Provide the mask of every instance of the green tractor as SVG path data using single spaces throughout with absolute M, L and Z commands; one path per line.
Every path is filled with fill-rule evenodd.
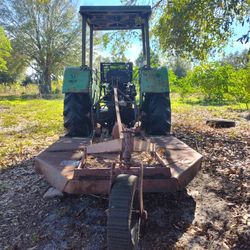
M 116 87 L 118 91 L 119 107 L 121 121 L 128 129 L 137 126 L 148 135 L 166 135 L 170 133 L 171 125 L 171 115 L 169 93 L 168 73 L 166 67 L 158 68 L 151 68 L 150 63 L 149 20 L 151 13 L 151 6 L 80 6 L 80 12 L 82 19 L 82 67 L 67 67 L 64 72 L 63 93 L 65 93 L 64 106 L 64 126 L 66 130 L 66 136 L 75 137 L 88 137 L 100 131 L 107 131 L 110 135 L 116 121 L 116 117 L 113 88 Z M 93 32 L 96 30 L 131 30 L 134 29 L 141 30 L 143 54 L 145 64 L 139 69 L 139 93 L 136 92 L 135 82 L 137 79 L 133 79 L 133 64 L 130 62 L 126 63 L 122 62 L 101 62 L 99 72 L 92 68 L 93 62 Z M 87 24 L 89 27 L 89 55 L 88 66 L 86 62 L 86 32 Z M 139 95 L 139 101 L 135 96 Z
M 144 207 L 143 192 L 174 192 L 183 190 L 190 181 L 195 177 L 201 166 L 202 156 L 175 137 L 170 135 L 171 125 L 168 73 L 166 68 L 150 68 L 149 28 L 148 24 L 151 13 L 151 6 L 82 6 L 79 11 L 82 16 L 82 67 L 66 67 L 64 74 L 63 90 L 65 94 L 64 105 L 64 126 L 66 130 L 66 136 L 61 137 L 36 157 L 35 164 L 37 171 L 42 174 L 49 184 L 63 193 L 76 194 L 109 194 L 109 204 L 107 216 L 107 246 L 109 250 L 125 249 L 123 250 L 137 249 L 140 236 L 140 227 L 147 218 L 147 213 Z M 101 63 L 99 73 L 92 68 L 93 54 L 93 30 L 125 30 L 137 29 L 141 30 L 143 54 L 145 61 L 145 65 L 139 69 L 139 85 L 135 86 L 135 82 L 132 63 L 117 62 Z M 86 28 L 89 24 L 90 34 L 90 47 L 88 65 L 86 65 Z M 145 154 L 151 159 L 145 162 Z M 135 91 L 139 89 L 139 94 Z

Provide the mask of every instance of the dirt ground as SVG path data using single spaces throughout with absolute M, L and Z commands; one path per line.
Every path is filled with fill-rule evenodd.
M 218 129 L 210 128 L 204 124 L 204 117 L 210 116 L 205 113 L 200 114 L 191 111 L 187 114 L 177 113 L 174 118 L 174 126 L 173 131 L 174 135 L 202 154 L 204 157 L 202 169 L 193 181 L 189 184 L 184 192 L 177 194 L 146 194 L 144 198 L 149 217 L 141 238 L 141 249 L 149 250 L 156 249 L 250 249 L 250 174 L 249 121 L 234 114 L 238 117 L 236 128 Z M 87 195 L 79 196 L 66 196 L 60 199 L 44 200 L 43 195 L 50 186 L 34 170 L 33 161 L 38 149 L 32 149 L 28 152 L 24 153 L 20 162 L 3 171 L 0 176 L 0 249 L 42 249 L 46 250 L 57 249 L 82 249 L 91 250 L 106 249 L 106 211 L 108 204 L 107 197 Z M 196 116 L 202 117 L 197 121 Z

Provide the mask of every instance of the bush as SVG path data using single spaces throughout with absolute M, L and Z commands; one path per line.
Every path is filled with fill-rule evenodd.
M 180 94 L 182 98 L 189 96 L 187 95 L 196 94 L 201 95 L 206 101 L 219 102 L 229 101 L 233 101 L 241 102 L 246 104 L 247 108 L 250 101 L 250 64 L 245 68 L 235 69 L 232 65 L 226 64 L 227 65 L 222 65 L 218 63 L 210 63 L 208 64 L 203 64 L 199 66 L 196 66 L 193 70 L 188 72 L 186 77 L 180 78 L 179 79 L 175 76 L 173 72 L 169 71 L 171 90 L 172 92 L 176 92 Z
M 58 80 L 56 81 L 52 81 L 51 86 L 51 94 L 61 94 L 62 92 L 62 80 Z
M 169 79 L 171 92 L 175 93 L 179 93 L 181 96 L 181 98 L 184 98 L 191 94 L 198 93 L 198 90 L 194 87 L 193 80 L 193 72 L 191 71 L 188 72 L 186 76 L 187 77 L 178 78 L 172 70 L 169 70 Z
M 28 84 L 25 86 L 22 85 L 18 83 L 9 84 L 11 83 L 7 84 L 0 84 L 0 95 L 2 96 L 13 95 L 17 96 L 26 95 L 38 95 L 39 93 L 38 85 L 32 84 Z
M 231 65 L 228 65 L 222 66 L 217 63 L 209 63 L 211 64 L 206 64 L 196 67 L 193 72 L 193 78 L 192 76 L 193 85 L 200 90 L 206 100 L 211 101 L 209 100 L 216 101 L 223 101 L 224 98 L 226 93 L 228 93 L 228 87 L 229 75 L 233 68 Z
M 228 85 L 228 92 L 230 95 L 230 96 L 234 97 L 237 102 L 241 102 L 246 104 L 247 109 L 249 109 L 249 107 L 248 105 L 250 101 L 250 63 L 247 68 L 243 68 L 238 70 L 232 71 L 231 71 L 229 80 Z

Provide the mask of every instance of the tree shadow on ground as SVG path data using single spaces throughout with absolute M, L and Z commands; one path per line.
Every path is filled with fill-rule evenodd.
M 4 95 L 0 96 L 0 100 L 12 101 L 17 100 L 29 100 L 38 99 L 39 97 L 39 95 L 37 94 L 28 94 L 26 95 L 6 95 L 6 96 Z
M 231 240 L 231 244 L 233 245 L 232 249 L 248 249 L 247 246 L 249 246 L 250 238 L 250 229 L 247 223 L 244 218 L 248 215 L 246 210 L 250 203 L 250 198 L 248 194 L 248 187 L 246 184 L 249 179 L 249 171 L 248 173 L 242 168 L 231 168 L 230 171 L 233 174 L 228 174 L 228 171 L 218 171 L 211 173 L 211 177 L 217 179 L 220 183 L 219 187 L 215 188 L 211 187 L 207 189 L 207 191 L 213 193 L 222 200 L 224 200 L 228 205 L 228 211 L 234 214 L 231 218 L 231 221 L 225 221 L 225 224 L 229 224 L 228 223 L 237 225 L 237 227 L 233 227 L 230 232 L 235 235 Z M 229 225 L 225 225 L 224 235 L 228 229 Z
M 250 230 L 246 223 L 243 222 L 247 212 L 250 202 L 248 187 L 250 172 L 247 164 L 249 157 L 249 149 L 247 139 L 247 137 L 239 135 L 233 138 L 229 137 L 227 133 L 217 133 L 216 129 L 209 131 L 195 131 L 190 128 L 190 133 L 187 128 L 183 129 L 180 126 L 176 132 L 176 136 L 192 147 L 198 149 L 199 152 L 204 155 L 202 168 L 204 173 L 208 175 L 209 182 L 205 187 L 206 193 L 215 195 L 217 201 L 222 201 L 226 206 L 223 211 L 218 210 L 217 218 L 220 222 L 225 224 L 221 231 L 213 228 L 214 232 L 217 230 L 217 235 L 227 238 L 232 249 L 248 249 L 250 238 Z M 216 219 L 216 214 L 210 216 L 210 219 Z M 228 217 L 224 217 L 222 216 L 227 213 Z
M 181 101 L 183 102 L 183 103 L 191 105 L 209 106 L 216 106 L 220 107 L 225 106 L 236 104 L 238 103 L 233 101 L 219 100 L 213 100 L 197 99 L 185 99 Z
M 108 201 L 106 197 L 99 196 L 83 195 L 79 196 L 73 195 L 66 195 L 62 198 L 44 199 L 43 195 L 50 186 L 44 181 L 43 177 L 36 173 L 34 165 L 34 158 L 25 160 L 14 166 L 10 166 L 1 173 L 0 179 L 1 183 L 0 196 L 0 205 L 5 212 L 0 214 L 1 225 L 0 245 L 0 249 L 27 249 L 31 248 L 38 249 L 87 249 L 91 250 L 100 249 L 105 249 L 106 241 L 106 210 L 108 206 Z
M 50 200 L 44 200 L 43 195 L 50 186 L 35 172 L 33 158 L 24 161 L 17 165 L 11 167 L 3 172 L 1 176 L 1 180 L 5 180 L 3 183 L 3 188 L 0 194 L 1 201 L 1 205 L 6 212 L 4 216 L 1 220 L 2 234 L 0 238 L 1 248 L 26 249 L 36 247 L 33 249 L 83 249 L 92 250 L 107 249 L 106 236 L 106 226 L 108 202 L 108 196 L 90 195 L 64 195 L 64 197 Z M 145 208 L 148 212 L 149 218 L 143 231 L 142 242 L 142 249 L 161 249 L 161 246 L 172 246 L 185 231 L 188 226 L 192 223 L 194 217 L 195 203 L 193 199 L 184 192 L 178 195 L 174 194 L 145 194 Z
M 178 240 L 192 223 L 194 219 L 196 204 L 193 198 L 187 194 L 186 190 L 176 193 L 146 193 L 144 196 L 145 208 L 148 213 L 148 219 L 145 227 L 143 231 L 141 249 L 172 249 Z
M 63 94 L 24 94 L 20 95 L 0 95 L 0 102 L 1 100 L 10 101 L 19 100 L 23 101 L 28 100 L 41 99 L 52 100 L 57 99 L 61 99 L 63 98 Z

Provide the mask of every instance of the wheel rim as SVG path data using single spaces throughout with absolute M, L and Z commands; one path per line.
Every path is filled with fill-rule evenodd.
M 140 220 L 139 205 L 138 192 L 136 191 L 134 195 L 134 199 L 133 200 L 131 212 L 130 227 L 131 240 L 133 245 L 136 246 L 138 245 L 140 233 L 140 224 L 141 218 Z
M 131 238 L 133 245 L 137 246 L 139 241 L 140 227 L 140 217 L 138 213 L 138 212 L 135 213 L 137 214 L 131 217 L 135 217 L 135 216 L 138 218 L 134 218 L 134 223 L 131 223 L 132 225 L 130 230 L 131 234 Z M 133 222 L 133 219 L 132 220 Z

